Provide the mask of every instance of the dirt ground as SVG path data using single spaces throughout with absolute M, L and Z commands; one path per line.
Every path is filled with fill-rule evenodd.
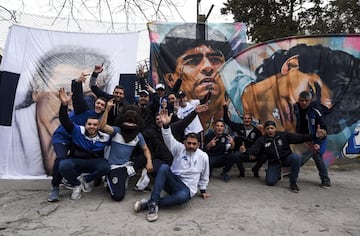
M 133 206 L 136 200 L 149 197 L 149 193 L 133 191 L 137 178 L 130 179 L 127 195 L 122 202 L 113 202 L 103 187 L 97 187 L 90 193 L 83 193 L 81 199 L 76 201 L 69 199 L 70 190 L 61 189 L 61 201 L 54 203 L 47 202 L 47 195 L 50 185 L 50 179 L 42 180 L 0 180 L 0 235 L 151 235 L 312 235 L 360 235 L 360 161 L 354 161 L 346 164 L 334 165 L 330 168 L 330 176 L 332 180 L 332 188 L 327 190 L 319 187 L 320 182 L 316 168 L 309 163 L 301 169 L 299 181 L 300 193 L 291 193 L 288 187 L 288 181 L 286 177 L 274 187 L 269 187 L 264 184 L 264 170 L 260 171 L 261 179 L 254 178 L 247 167 L 247 177 L 239 179 L 235 168 L 230 172 L 231 181 L 227 184 L 220 179 L 220 170 L 215 171 L 208 187 L 208 192 L 212 194 L 211 198 L 204 200 L 199 197 L 195 197 L 187 203 L 183 205 L 166 209 L 160 209 L 158 221 L 150 223 L 145 220 L 146 212 L 134 213 Z

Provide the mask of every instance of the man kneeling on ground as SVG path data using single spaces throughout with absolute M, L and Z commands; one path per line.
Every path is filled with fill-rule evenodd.
M 298 175 L 300 170 L 301 162 L 301 157 L 297 154 L 292 152 L 289 144 L 296 144 L 317 139 L 326 137 L 326 131 L 322 129 L 318 125 L 316 134 L 303 134 L 284 132 L 286 131 L 281 132 L 276 130 L 276 125 L 274 121 L 269 120 L 264 123 L 265 133 L 264 135 L 258 138 L 248 151 L 250 155 L 256 156 L 261 155 L 266 156 L 268 162 L 268 166 L 266 174 L 266 184 L 269 186 L 274 186 L 277 182 L 281 173 L 281 167 L 291 167 L 291 172 L 289 180 L 290 184 L 290 190 L 297 193 L 300 190 L 297 184 Z

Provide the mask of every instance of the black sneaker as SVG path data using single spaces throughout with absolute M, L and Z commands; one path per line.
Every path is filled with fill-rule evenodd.
M 245 173 L 244 172 L 240 172 L 238 176 L 239 178 L 244 177 L 245 177 Z
M 158 218 L 158 205 L 154 202 L 150 203 L 149 202 L 148 207 L 147 220 L 150 222 L 156 221 Z
M 300 192 L 300 190 L 296 183 L 291 183 L 290 186 L 291 191 L 295 192 L 296 193 Z
M 325 189 L 329 189 L 331 186 L 330 180 L 323 180 L 321 184 L 321 187 Z
M 95 178 L 95 179 L 93 183 L 93 186 L 96 187 L 100 186 L 103 182 L 103 181 L 102 177 L 99 177 Z
M 255 178 L 259 178 L 260 177 L 259 174 L 259 170 L 254 168 L 252 168 L 252 171 Z
M 221 172 L 221 176 L 222 176 L 224 181 L 227 182 L 231 181 L 230 180 L 230 176 L 229 178 L 228 174 L 223 172 L 222 174 Z
M 73 188 L 73 186 L 64 178 L 61 180 L 60 187 L 63 187 L 67 189 L 72 190 Z

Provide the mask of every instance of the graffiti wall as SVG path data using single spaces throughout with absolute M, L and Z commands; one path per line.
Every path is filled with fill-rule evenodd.
M 301 92 L 307 90 L 312 94 L 313 104 L 323 113 L 328 132 L 326 152 L 324 154 L 324 158 L 327 164 L 333 163 L 338 157 L 355 158 L 360 155 L 360 138 L 359 134 L 360 126 L 360 69 L 359 65 L 360 51 L 360 35 L 328 35 L 324 36 L 299 37 L 277 40 L 253 46 L 242 51 L 226 62 L 219 71 L 227 93 L 235 109 L 231 116 L 235 121 L 245 112 L 250 112 L 253 116 L 254 120 L 260 123 L 270 120 L 276 121 L 277 129 L 296 132 L 296 118 L 294 112 L 294 104 L 298 101 L 298 97 Z M 293 148 L 304 155 L 312 151 L 305 145 L 297 145 Z
M 225 87 L 218 73 L 220 67 L 230 58 L 246 47 L 246 31 L 244 23 L 222 24 L 169 23 L 149 23 L 148 26 L 150 36 L 151 48 L 151 64 L 152 74 L 151 78 L 153 85 L 160 83 L 165 84 L 168 90 L 171 90 L 180 78 L 182 81 L 180 90 L 183 91 L 188 99 L 196 99 L 200 100 L 209 95 L 206 99 L 209 106 L 209 112 L 198 115 L 205 130 L 211 127 L 214 121 L 222 118 L 223 114 L 223 105 L 225 101 Z

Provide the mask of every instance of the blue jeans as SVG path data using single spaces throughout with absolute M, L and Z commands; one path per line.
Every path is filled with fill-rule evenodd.
M 54 162 L 52 173 L 52 179 L 51 183 L 53 187 L 59 187 L 60 183 L 61 183 L 62 177 L 59 171 L 59 165 L 60 161 L 66 159 L 67 157 L 68 152 L 70 148 L 70 144 L 58 143 L 54 143 L 53 146 L 56 156 L 56 158 Z
M 320 179 L 323 181 L 330 181 L 330 179 L 328 175 L 328 170 L 323 159 L 322 155 L 320 153 L 316 152 L 316 153 L 312 155 L 312 157 L 315 163 L 319 173 Z
M 209 155 L 209 160 L 210 172 L 212 172 L 213 168 L 217 168 L 224 167 L 223 172 L 224 173 L 228 173 L 231 169 L 235 162 L 234 158 L 232 155 L 226 154 L 221 154 L 223 155 L 219 155 L 213 156 Z M 210 174 L 211 176 L 211 173 Z
M 272 186 L 276 184 L 281 173 L 281 167 L 286 167 L 290 166 L 291 170 L 291 172 L 289 180 L 290 184 L 292 183 L 296 183 L 298 178 L 299 173 L 301 164 L 301 158 L 298 154 L 292 153 L 285 158 L 285 162 L 281 164 L 274 164 L 268 165 L 268 167 L 266 173 L 266 184 L 270 186 Z
M 328 175 L 328 171 L 327 166 L 324 161 L 323 156 L 323 155 L 326 150 L 327 143 L 327 139 L 325 138 L 320 146 L 320 152 L 312 151 L 312 155 L 310 155 L 305 158 L 303 158 L 302 163 L 303 166 L 311 157 L 313 159 L 315 163 L 318 170 L 321 181 L 330 181 L 330 179 Z
M 85 176 L 85 182 L 89 182 L 93 180 L 98 177 L 101 177 L 108 174 L 110 170 L 110 166 L 107 160 L 103 158 L 83 159 L 70 158 L 66 159 L 60 161 L 59 165 L 59 169 L 60 173 L 71 185 L 76 186 L 80 185 L 80 181 L 76 178 L 81 174 L 84 173 L 90 173 Z
M 158 207 L 171 206 L 181 204 L 191 199 L 190 190 L 179 178 L 172 173 L 168 164 L 162 164 L 159 168 L 157 172 L 153 187 L 153 189 L 149 203 L 154 202 L 160 206 Z M 163 189 L 169 194 L 162 198 L 161 199 L 160 195 Z

